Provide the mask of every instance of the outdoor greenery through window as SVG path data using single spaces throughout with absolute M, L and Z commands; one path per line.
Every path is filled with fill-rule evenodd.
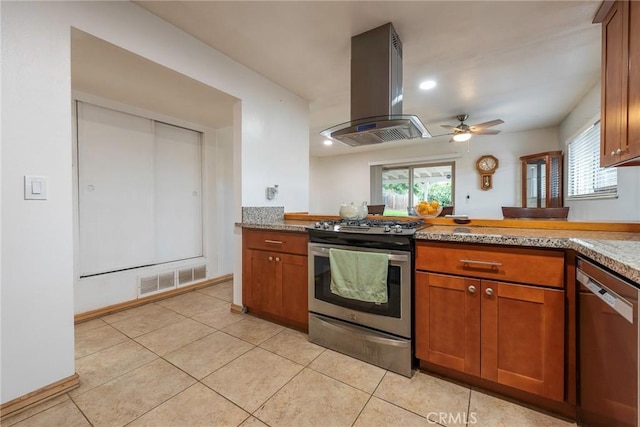
M 406 216 L 410 213 L 413 214 L 413 207 L 423 200 L 429 201 L 436 200 L 443 206 L 452 206 L 454 198 L 453 176 L 454 172 L 454 162 L 447 163 L 414 165 L 397 167 L 383 167 L 381 180 L 382 186 L 382 201 L 385 205 L 384 215 Z
M 598 121 L 570 142 L 568 146 L 568 197 L 573 199 L 603 197 L 613 197 L 617 195 L 617 168 L 600 168 L 600 122 Z

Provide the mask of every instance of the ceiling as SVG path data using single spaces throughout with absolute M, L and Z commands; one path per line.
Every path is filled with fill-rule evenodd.
M 337 143 L 330 147 L 323 146 L 319 131 L 350 119 L 350 37 L 391 21 L 403 42 L 404 113 L 418 115 L 433 135 L 446 133 L 441 124 L 458 124 L 455 115 L 468 113 L 470 125 L 499 118 L 506 122 L 494 128 L 508 133 L 558 125 L 600 78 L 600 26 L 591 24 L 601 0 L 590 1 L 229 1 L 138 1 L 138 5 L 310 102 L 310 153 L 321 156 L 388 147 L 390 143 L 354 148 Z M 419 82 L 432 78 L 438 84 L 431 92 L 418 89 Z M 186 103 L 181 108 L 195 108 L 198 100 Z M 449 140 L 448 135 L 437 140 Z

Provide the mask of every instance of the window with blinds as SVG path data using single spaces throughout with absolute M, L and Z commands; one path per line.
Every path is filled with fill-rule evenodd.
M 617 196 L 617 168 L 600 168 L 600 120 L 570 142 L 568 146 L 568 198 L 572 199 L 613 197 Z

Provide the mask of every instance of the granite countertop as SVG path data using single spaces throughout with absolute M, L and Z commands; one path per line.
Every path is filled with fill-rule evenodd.
M 315 224 L 315 221 L 299 220 L 279 220 L 275 221 L 248 222 L 238 223 L 234 225 L 244 228 L 261 229 L 268 230 L 287 231 L 306 232 L 308 226 Z
M 423 240 L 506 245 L 550 248 L 573 249 L 578 253 L 599 263 L 640 285 L 640 233 L 572 230 L 530 229 L 466 226 L 450 226 L 434 225 L 416 232 L 415 236 L 416 240 Z M 277 221 L 236 223 L 236 225 L 245 228 L 300 232 L 306 232 L 308 226 L 313 225 L 316 221 L 296 220 L 281 220 Z

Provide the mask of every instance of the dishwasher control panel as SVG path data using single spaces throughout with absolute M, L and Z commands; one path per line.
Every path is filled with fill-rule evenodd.
M 628 321 L 633 324 L 634 323 L 633 314 L 633 304 L 618 294 L 601 282 L 608 281 L 613 281 L 620 284 L 622 280 L 616 277 L 596 266 L 580 259 L 576 273 L 577 281 L 591 291 L 594 295 L 600 299 L 621 315 Z M 593 277 L 597 275 L 597 279 Z

